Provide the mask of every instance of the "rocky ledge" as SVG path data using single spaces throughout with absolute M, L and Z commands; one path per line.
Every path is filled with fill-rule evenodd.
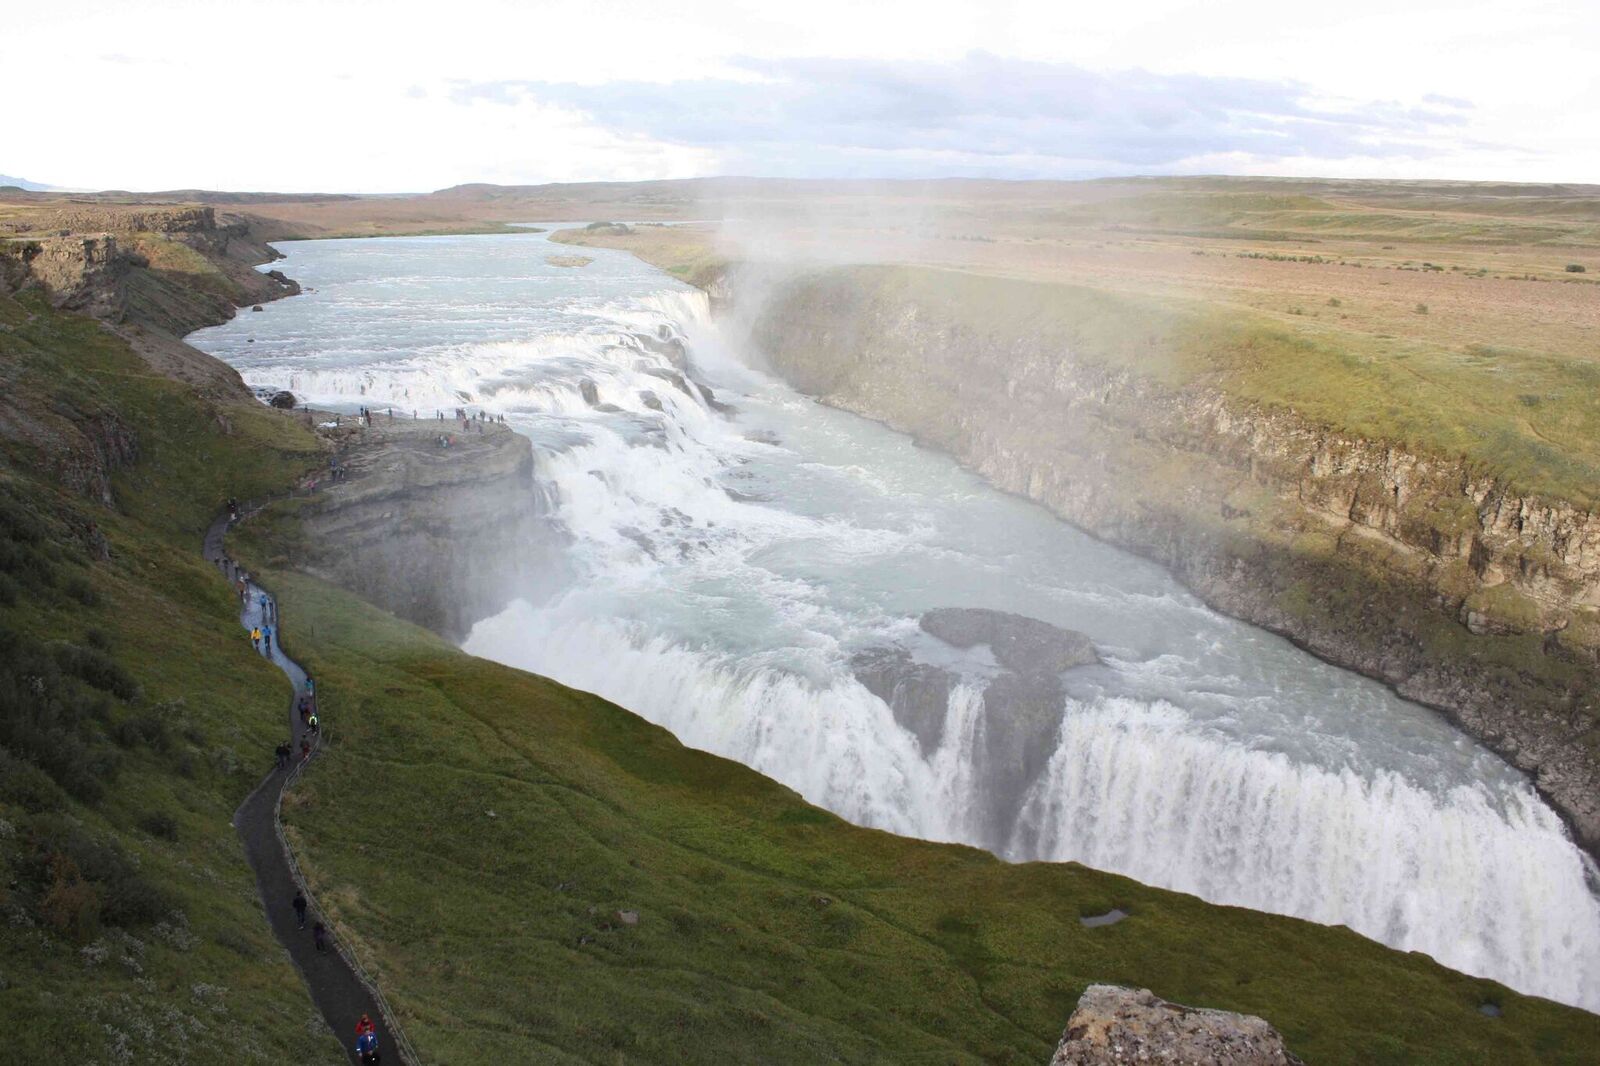
M 302 513 L 301 565 L 314 575 L 327 579 L 396 614 L 457 641 L 475 624 L 531 589 L 546 564 L 553 535 L 541 515 L 531 442 L 503 426 L 474 422 L 466 433 L 456 421 L 394 419 L 378 416 L 345 448 L 344 476 L 332 481 Z
M 1168 1063 L 1181 1066 L 1296 1066 L 1302 1061 L 1288 1051 L 1279 1033 L 1260 1017 L 1209 1009 L 1193 1008 L 1164 1001 L 1147 990 L 1095 984 L 1084 992 L 1051 1061 L 1051 1066 L 1110 1066 L 1128 1063 Z

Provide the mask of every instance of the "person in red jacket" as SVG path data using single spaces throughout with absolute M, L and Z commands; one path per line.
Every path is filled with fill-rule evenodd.
M 358 1037 L 375 1031 L 375 1026 L 369 1015 L 364 1013 L 358 1021 L 355 1028 L 355 1032 Z

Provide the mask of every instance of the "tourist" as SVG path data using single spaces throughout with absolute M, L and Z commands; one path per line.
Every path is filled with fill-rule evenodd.
M 320 730 L 320 725 L 318 717 L 315 713 L 309 715 L 306 723 L 307 728 L 311 735 L 317 735 Z
M 368 1014 L 363 1013 L 356 1025 L 355 1032 L 358 1037 L 366 1034 L 375 1032 L 375 1026 Z
M 318 952 L 322 953 L 326 951 L 327 941 L 327 935 L 325 927 L 323 923 L 319 921 L 314 924 L 313 933 L 315 947 Z
M 291 905 L 296 913 L 298 928 L 304 930 L 306 922 L 307 901 L 302 891 L 297 888 Z
M 271 645 L 272 639 L 272 630 L 269 625 L 262 630 L 263 649 L 265 654 L 270 658 L 272 651 Z
M 302 763 L 308 761 L 312 753 L 310 741 L 302 738 L 300 750 Z
M 253 648 L 259 651 L 262 634 L 260 627 L 253 627 L 250 631 L 250 637 Z
M 291 753 L 291 746 L 287 743 L 280 743 L 275 750 L 276 762 L 277 768 L 285 768 L 288 766 Z
M 361 1066 L 380 1066 L 380 1054 L 378 1048 L 378 1041 L 375 1032 L 366 1032 L 357 1037 L 355 1048 Z

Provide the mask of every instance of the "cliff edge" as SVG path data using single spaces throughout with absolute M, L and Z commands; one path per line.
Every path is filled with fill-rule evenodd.
M 455 641 L 462 640 L 475 622 L 494 613 L 538 580 L 550 535 L 539 514 L 531 441 L 501 425 L 472 422 L 464 433 L 458 421 L 391 419 L 381 415 L 349 441 L 339 477 L 302 510 L 295 560 L 305 571 L 354 592 L 369 602 Z
M 827 403 L 886 423 L 950 454 L 1000 487 L 1032 498 L 1093 535 L 1162 563 L 1213 606 L 1287 636 L 1328 660 L 1390 683 L 1401 695 L 1446 711 L 1460 726 L 1530 773 L 1592 851 L 1600 841 L 1600 515 L 1578 502 L 1524 490 L 1480 462 L 1338 430 L 1286 408 L 1244 400 L 1203 376 L 1162 375 L 1160 324 L 1133 325 L 1151 335 L 1120 360 L 1096 346 L 1112 298 L 1080 289 L 913 267 L 849 267 L 754 283 L 762 299 L 741 302 L 738 271 L 722 283 L 772 367 L 797 387 Z M 1212 326 L 1203 341 L 1247 351 L 1263 338 Z M 1125 333 L 1132 309 L 1117 306 L 1114 326 Z

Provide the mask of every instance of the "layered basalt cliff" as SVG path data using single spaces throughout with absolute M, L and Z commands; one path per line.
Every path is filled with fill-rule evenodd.
M 737 273 L 721 284 L 775 370 L 829 404 L 881 420 L 949 453 L 1002 488 L 1031 497 L 1094 535 L 1163 563 L 1212 605 L 1287 635 L 1327 659 L 1391 683 L 1401 694 L 1448 712 L 1462 727 L 1529 772 L 1592 850 L 1600 841 L 1600 516 L 1569 503 L 1524 493 L 1465 461 L 1344 435 L 1285 410 L 1252 404 L 1201 383 L 1172 384 L 1076 349 L 1070 339 L 1030 330 L 1024 322 L 981 319 L 949 295 L 942 272 L 889 267 L 828 270 L 761 286 L 761 301 L 742 299 Z
M 400 616 L 453 639 L 462 639 L 475 622 L 498 611 L 517 595 L 526 593 L 548 568 L 541 545 L 550 544 L 550 534 L 539 514 L 531 441 L 501 426 L 473 423 L 473 431 L 462 433 L 456 423 L 400 420 L 388 423 L 379 417 L 344 462 L 344 476 L 331 482 L 301 513 L 302 557 L 296 560 L 307 571 L 331 581 Z M 449 446 L 440 446 L 441 435 L 451 438 Z
M 279 271 L 259 272 L 253 268 L 280 256 L 253 233 L 249 220 L 237 216 L 219 221 L 210 206 L 135 211 L 83 210 L 52 213 L 9 226 L 14 236 L 0 240 L 0 285 L 9 291 L 40 288 L 57 308 L 86 313 L 114 325 L 131 324 L 176 336 L 232 318 L 236 307 L 298 293 L 298 286 Z

